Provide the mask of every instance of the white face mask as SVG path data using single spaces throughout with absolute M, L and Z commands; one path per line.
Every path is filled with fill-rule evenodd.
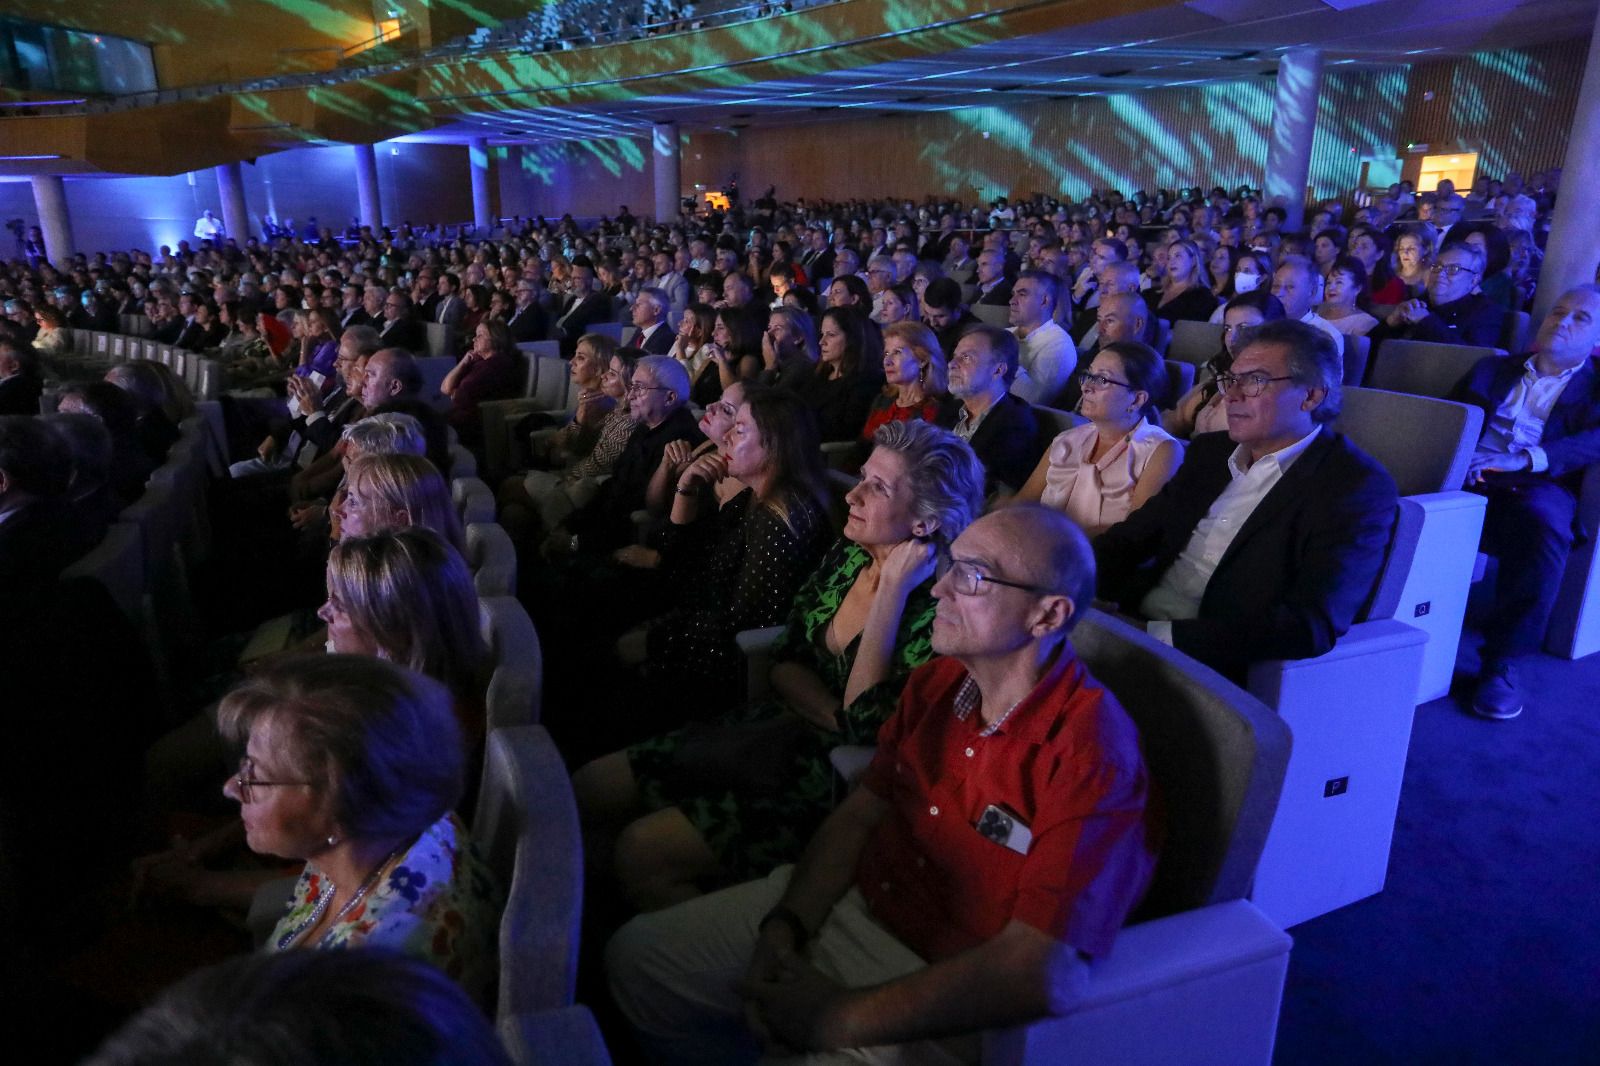
M 1234 277 L 1234 285 L 1236 293 L 1241 294 L 1247 293 L 1258 288 L 1263 280 L 1264 275 L 1235 272 Z

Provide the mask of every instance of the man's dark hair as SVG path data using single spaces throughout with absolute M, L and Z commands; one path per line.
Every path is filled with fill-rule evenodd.
M 1002 378 L 1008 387 L 1013 383 L 1019 364 L 1019 346 L 1017 337 L 1008 330 L 985 323 L 978 323 L 963 331 L 960 339 L 976 336 L 984 338 L 986 344 L 995 357 L 1005 363 L 1006 370 Z
M 930 282 L 923 293 L 922 302 L 924 306 L 953 311 L 964 305 L 960 284 L 951 278 L 939 278 Z
M 1325 389 L 1325 398 L 1310 413 L 1313 421 L 1319 425 L 1333 422 L 1340 413 L 1342 397 L 1341 385 L 1343 366 L 1342 352 L 1334 340 L 1321 329 L 1302 322 L 1281 319 L 1262 323 L 1254 329 L 1246 343 L 1246 347 L 1261 344 L 1283 345 L 1288 350 L 1288 373 L 1295 385 Z

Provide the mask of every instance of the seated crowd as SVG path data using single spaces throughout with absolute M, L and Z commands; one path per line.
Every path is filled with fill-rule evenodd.
M 154 337 L 220 361 L 228 470 L 208 488 L 213 547 L 191 573 L 204 638 L 146 742 L 135 893 L 166 907 L 237 913 L 275 902 L 264 951 L 381 946 L 436 964 L 482 1005 L 492 999 L 501 885 L 476 853 L 471 830 L 485 757 L 490 671 L 451 464 L 489 465 L 487 404 L 522 397 L 529 375 L 518 344 L 554 340 L 567 360 L 569 408 L 517 419 L 494 497 L 544 653 L 543 719 L 570 766 L 584 834 L 590 912 L 613 1001 L 651 1061 L 754 1061 L 766 1048 L 890 1050 L 913 1061 L 972 1061 L 979 1031 L 1069 1011 L 1151 880 L 1164 826 L 1134 721 L 1075 655 L 1070 632 L 1094 604 L 1241 684 L 1253 662 L 1321 656 L 1364 616 L 1396 524 L 1397 485 L 1381 465 L 1339 432 L 1346 335 L 1499 345 L 1507 313 L 1530 309 L 1552 191 L 1510 175 L 1465 197 L 1398 186 L 1345 219 L 1339 202 L 1320 204 L 1300 234 L 1247 189 L 995 205 L 970 217 L 958 203 L 777 204 L 672 221 L 530 222 L 491 240 L 436 243 L 362 229 L 352 240 L 229 242 L 0 268 L 0 613 L 16 627 L 50 614 L 62 570 L 97 545 L 193 422 L 194 400 L 165 364 L 140 360 L 88 373 L 69 335 L 143 315 Z M 1600 453 L 1600 287 L 1560 277 L 1561 294 L 1524 351 L 1480 360 L 1453 393 L 1485 414 L 1467 486 L 1489 498 L 1483 544 L 1501 562 L 1471 711 L 1504 720 L 1523 709 L 1515 664 L 1539 649 L 1574 533 L 1578 480 Z M 1218 348 L 1180 395 L 1162 351 L 1177 322 L 1220 323 Z M 421 371 L 430 323 L 460 352 L 430 405 Z M 829 755 L 852 744 L 877 748 L 849 792 Z M 752 689 L 740 633 L 780 631 Z M 29 678 L 33 638 L 5 650 L 6 675 Z M 105 1058 L 155 1036 L 135 1026 Z

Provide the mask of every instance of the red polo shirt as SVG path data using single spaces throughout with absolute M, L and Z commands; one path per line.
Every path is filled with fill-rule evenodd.
M 1027 923 L 1093 957 L 1105 952 L 1148 885 L 1154 866 L 1157 833 L 1146 823 L 1148 780 L 1136 728 L 1112 695 L 1096 683 L 1068 645 L 998 731 L 985 737 L 980 714 L 958 715 L 957 698 L 969 674 L 956 659 L 937 658 L 909 676 L 898 710 L 880 730 L 878 749 L 862 783 L 893 808 L 875 829 L 857 868 L 857 884 L 875 918 L 923 958 L 936 962 L 994 937 L 1013 919 Z M 1026 855 L 980 834 L 976 827 L 991 804 L 1001 807 L 1032 834 Z

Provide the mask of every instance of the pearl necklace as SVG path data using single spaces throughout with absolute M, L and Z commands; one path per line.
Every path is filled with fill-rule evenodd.
M 403 844 L 394 849 L 367 877 L 352 896 L 333 917 L 327 930 L 318 941 L 318 947 L 325 946 L 339 923 L 365 896 L 377 881 L 381 872 L 405 849 Z M 277 950 L 284 951 L 308 929 L 315 927 L 326 911 L 337 888 L 329 879 L 328 888 L 321 892 L 310 914 L 280 937 L 277 942 Z

